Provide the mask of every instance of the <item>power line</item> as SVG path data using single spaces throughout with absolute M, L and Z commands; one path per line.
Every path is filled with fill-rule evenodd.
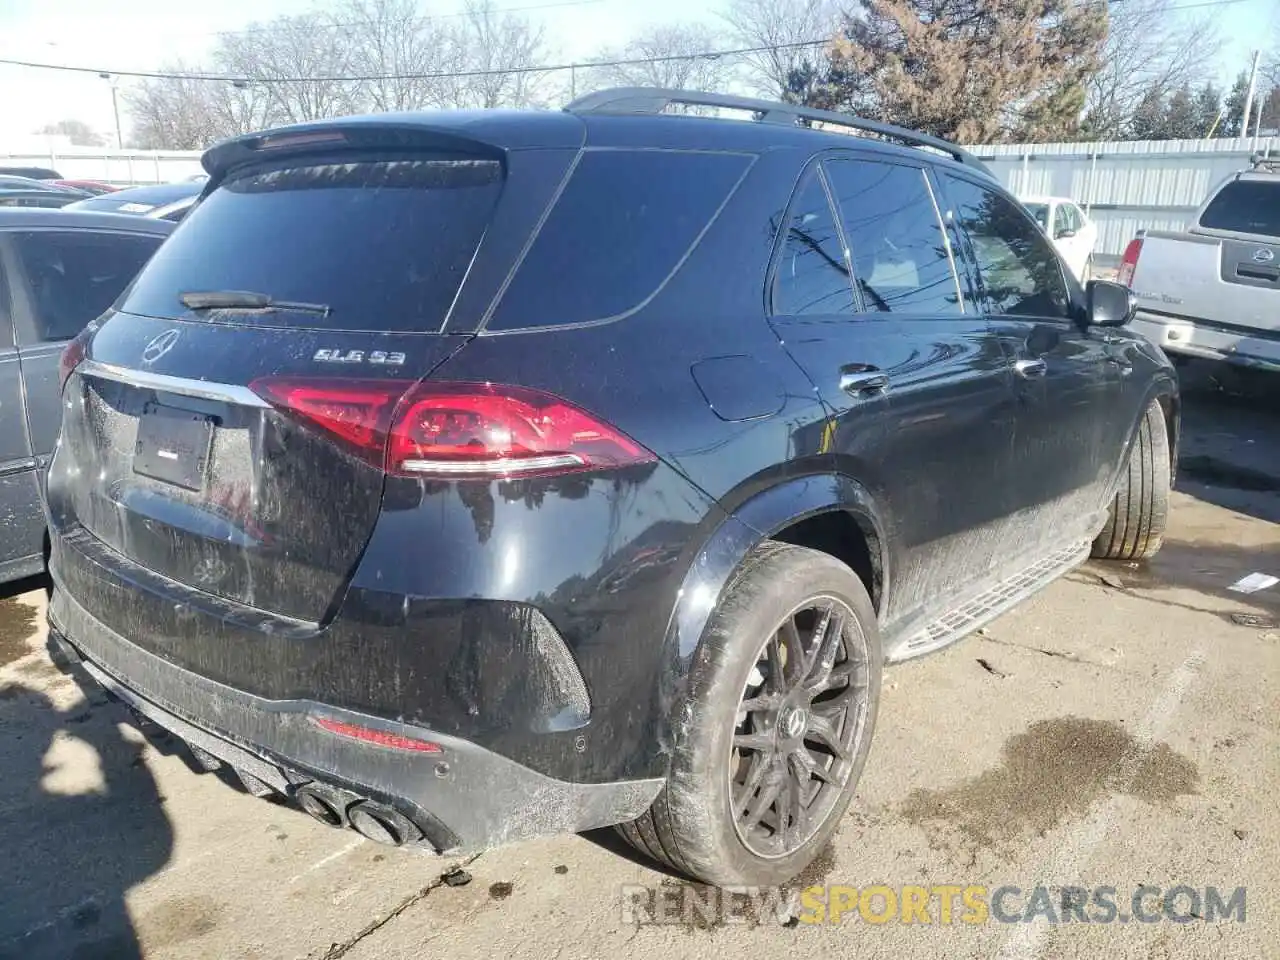
M 828 45 L 830 38 L 774 45 L 659 56 L 463 71 L 369 75 L 254 78 L 221 74 L 112 70 L 96 67 L 64 65 L 6 59 L 0 59 L 0 64 L 38 69 L 47 69 L 123 77 L 225 82 L 256 85 L 291 83 L 350 82 L 366 82 L 400 80 L 460 79 L 490 76 L 547 73 L 590 68 L 641 65 L 704 59 L 715 60 L 724 57 Z
M 544 2 L 525 5 L 505 7 L 496 7 L 490 12 L 494 14 L 523 13 L 553 9 L 591 5 L 607 2 L 609 0 L 554 0 L 554 2 Z M 165 36 L 202 36 L 223 37 L 246 36 L 270 32 L 273 28 L 273 24 L 269 22 L 234 30 L 183 31 Z M 409 22 L 416 24 L 423 24 L 440 21 L 465 18 L 471 14 L 467 11 L 444 14 L 436 14 L 412 18 Z M 321 29 L 338 29 L 362 25 L 368 21 L 330 21 L 316 24 Z
M 659 56 L 463 71 L 343 76 L 269 77 L 254 78 L 248 76 L 189 72 L 112 70 L 99 67 L 90 67 L 0 58 L 0 65 L 143 79 L 164 79 L 261 85 L 265 84 L 367 82 L 407 80 L 465 79 L 470 78 L 550 73 L 589 68 L 646 65 L 704 59 L 713 60 L 725 57 L 824 46 L 832 42 L 825 38 L 782 44 Z M 1229 5 L 1249 0 L 1200 0 L 1194 3 L 1171 6 L 1165 12 Z M 548 3 L 519 9 L 534 9 L 590 3 L 599 0 L 560 0 L 560 3 Z

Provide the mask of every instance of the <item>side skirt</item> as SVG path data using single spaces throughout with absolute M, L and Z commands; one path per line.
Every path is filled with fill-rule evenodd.
M 1089 558 L 1092 541 L 1084 541 L 1053 553 L 975 595 L 970 596 L 921 629 L 896 642 L 886 650 L 886 661 L 892 663 L 933 652 L 958 641 L 1022 602 Z

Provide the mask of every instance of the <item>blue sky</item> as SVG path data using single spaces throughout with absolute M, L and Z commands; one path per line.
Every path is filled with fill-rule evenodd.
M 153 69 L 174 58 L 198 62 L 209 48 L 217 31 L 238 30 L 253 21 L 314 8 L 315 0 L 0 0 L 0 57 L 118 69 Z M 495 0 L 502 8 L 539 7 L 525 13 L 544 25 L 556 50 L 565 61 L 589 57 L 602 47 L 623 45 L 630 34 L 651 23 L 698 20 L 715 23 L 721 0 Z M 113 128 L 108 83 L 91 74 L 75 75 L 0 65 L 0 138 L 27 133 L 44 124 L 67 118 L 81 119 L 105 134 Z M 1225 83 L 1246 65 L 1253 44 L 1270 44 L 1280 33 L 1280 0 L 1232 0 L 1192 11 L 1197 15 L 1210 9 L 1218 19 L 1226 43 L 1220 73 Z M 461 0 L 439 0 L 424 6 L 443 15 L 457 14 Z M 1175 0 L 1181 6 L 1206 0 Z

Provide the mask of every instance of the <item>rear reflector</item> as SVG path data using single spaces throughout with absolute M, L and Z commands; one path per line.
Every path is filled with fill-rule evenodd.
M 322 717 L 312 717 L 312 722 L 323 729 L 336 735 L 380 746 L 408 751 L 438 754 L 443 752 L 442 746 L 432 742 L 394 734 Z
M 656 460 L 653 454 L 615 429 L 557 397 L 532 389 L 491 384 L 320 379 L 275 377 L 255 381 L 250 388 L 278 408 L 321 429 L 370 462 L 395 475 L 448 479 L 534 477 L 589 470 L 609 470 Z

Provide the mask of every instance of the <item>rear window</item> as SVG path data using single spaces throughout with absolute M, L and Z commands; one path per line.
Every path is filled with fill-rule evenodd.
M 161 243 L 163 237 L 88 232 L 41 231 L 15 234 L 14 240 L 32 298 L 37 340 L 56 341 L 70 339 L 111 306 Z
M 1274 237 L 1280 237 L 1280 181 L 1236 180 L 1223 187 L 1207 206 L 1200 219 L 1200 227 Z
M 425 158 L 300 165 L 261 170 L 224 182 L 195 208 L 144 272 L 122 307 L 131 313 L 172 318 L 189 315 L 179 298 L 188 292 L 251 291 L 277 300 L 324 304 L 330 308 L 327 316 L 278 312 L 235 312 L 218 319 L 262 326 L 298 326 L 381 331 L 434 331 L 440 328 L 488 224 L 502 185 L 502 165 L 490 160 Z
M 493 331 L 583 323 L 614 318 L 638 307 L 664 284 L 692 249 L 745 172 L 753 158 L 745 155 L 656 150 L 598 150 L 585 153 L 487 325 Z

